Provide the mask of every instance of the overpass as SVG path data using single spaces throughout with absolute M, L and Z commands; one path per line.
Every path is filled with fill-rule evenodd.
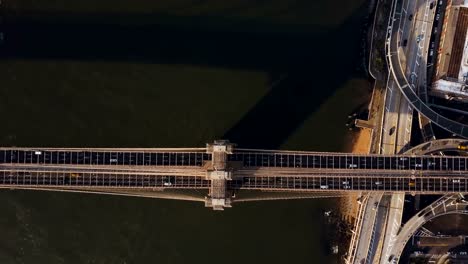
M 388 43 L 386 52 L 388 58 L 389 66 L 391 73 L 403 95 L 413 108 L 417 110 L 422 115 L 429 119 L 433 123 L 450 132 L 468 139 L 468 125 L 452 120 L 441 115 L 429 107 L 424 100 L 418 96 L 412 84 L 408 80 L 405 74 L 405 71 L 402 66 L 402 53 L 405 53 L 399 43 L 403 43 L 400 34 L 401 30 L 400 26 L 404 24 L 404 12 L 402 12 L 403 7 L 400 1 L 394 1 L 393 16 L 391 26 L 391 34 L 387 41 Z M 419 60 L 424 55 L 419 49 L 415 54 Z
M 276 191 L 296 193 L 312 192 L 317 193 L 382 192 L 395 192 L 437 194 L 468 192 L 468 157 L 461 156 L 399 155 L 364 155 L 344 153 L 240 149 L 226 141 L 216 141 L 205 148 L 173 149 L 49 148 L 0 148 L 0 188 L 56 190 L 110 192 L 125 194 L 133 191 L 140 192 L 163 190 L 197 189 L 207 191 L 206 205 L 219 209 L 230 206 L 237 192 L 242 190 L 255 191 Z M 455 143 L 451 143 L 446 148 L 453 148 Z
M 443 215 L 452 214 L 463 214 L 468 215 L 468 204 L 460 194 L 447 194 L 437 200 L 422 210 L 417 214 L 407 221 L 398 234 L 393 240 L 393 249 L 383 257 L 382 261 L 392 258 L 393 259 L 399 259 L 408 241 L 426 222 Z

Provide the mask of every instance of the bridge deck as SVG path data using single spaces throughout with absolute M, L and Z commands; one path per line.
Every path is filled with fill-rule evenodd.
M 301 192 L 316 191 L 327 192 L 373 191 L 433 193 L 468 192 L 468 157 L 434 156 L 410 156 L 360 155 L 341 153 L 300 152 L 284 151 L 261 151 L 239 150 L 227 156 L 228 169 L 233 170 L 232 175 L 233 180 L 226 182 L 226 189 L 267 190 Z M 166 152 L 146 150 L 78 149 L 54 149 L 0 148 L 0 187 L 9 188 L 43 187 L 52 188 L 129 188 L 166 189 L 175 188 L 210 189 L 211 181 L 207 179 L 207 163 L 214 157 L 210 154 L 197 151 L 182 151 Z
M 459 156 L 455 157 L 447 156 L 396 156 L 374 155 L 359 155 L 343 153 L 285 152 L 252 152 L 240 151 L 228 156 L 228 162 L 237 162 L 243 167 L 303 168 L 324 169 L 344 169 L 353 170 L 357 169 L 376 170 L 439 170 L 468 171 L 468 157 Z M 26 164 L 49 165 L 80 165 L 97 166 L 101 165 L 110 166 L 191 166 L 202 167 L 207 161 L 211 161 L 212 155 L 208 153 L 196 152 L 169 152 L 131 151 L 125 152 L 117 150 L 113 151 L 82 150 L 78 149 L 68 150 L 39 150 L 9 149 L 1 148 L 0 153 L 0 164 Z

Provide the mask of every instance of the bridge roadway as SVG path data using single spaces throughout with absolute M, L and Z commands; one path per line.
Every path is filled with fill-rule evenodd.
M 238 165 L 242 168 L 277 168 L 330 169 L 345 170 L 350 173 L 363 170 L 400 171 L 414 170 L 419 171 L 434 171 L 444 173 L 448 171 L 459 172 L 467 171 L 468 158 L 463 156 L 396 155 L 360 154 L 342 153 L 286 151 L 236 149 L 233 154 L 228 155 L 227 161 Z M 52 149 L 34 149 L 0 148 L 0 169 L 11 167 L 17 168 L 22 167 L 45 168 L 64 167 L 97 169 L 101 167 L 108 168 L 139 168 L 170 167 L 203 167 L 206 162 L 211 161 L 212 155 L 204 152 L 161 152 L 156 149 L 138 150 L 128 150 L 124 151 L 117 149 L 62 149 L 58 150 Z M 455 144 L 446 144 L 440 143 L 441 148 L 457 150 Z M 458 143 L 464 141 L 453 141 Z
M 376 191 L 430 193 L 463 192 L 468 191 L 468 157 L 400 155 L 363 155 L 343 153 L 336 153 L 250 150 L 246 149 L 237 149 L 231 154 L 227 155 L 227 161 L 232 172 L 232 180 L 227 180 L 226 189 L 234 189 L 289 191 L 332 191 L 336 192 L 363 191 Z M 196 151 L 165 151 L 157 149 L 54 149 L 0 148 L 0 187 L 49 187 L 53 188 L 70 187 L 81 188 L 85 187 L 120 188 L 177 188 L 208 189 L 211 181 L 207 177 L 207 166 L 211 161 L 212 155 L 200 149 Z

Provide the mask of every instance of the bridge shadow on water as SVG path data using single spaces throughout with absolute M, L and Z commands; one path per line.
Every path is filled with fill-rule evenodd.
M 260 71 L 268 73 L 271 87 L 249 112 L 225 133 L 223 137 L 244 147 L 267 148 L 277 148 L 289 138 L 321 104 L 348 80 L 363 73 L 356 70 L 362 63 L 361 44 L 361 27 L 356 25 L 362 24 L 367 2 L 363 4 L 337 28 L 324 29 L 324 26 L 271 25 L 264 22 L 248 21 L 236 21 L 221 17 L 175 17 L 160 15 L 141 14 L 129 15 L 107 14 L 76 14 L 37 12 L 25 12 L 20 16 L 11 15 L 6 9 L 3 29 L 6 37 L 4 42 L 0 47 L 0 60 L 24 59 L 29 60 L 51 60 L 106 61 L 157 64 L 181 64 L 233 69 Z M 219 25 L 240 25 L 228 30 Z M 179 21 L 176 23 L 160 23 L 156 21 Z M 219 94 L 221 100 L 230 100 Z

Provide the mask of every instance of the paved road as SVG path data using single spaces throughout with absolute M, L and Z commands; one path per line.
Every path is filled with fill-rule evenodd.
M 466 138 L 468 137 L 468 126 L 458 122 L 449 119 L 439 114 L 430 108 L 417 94 L 410 79 L 415 77 L 412 71 L 413 77 L 407 78 L 405 73 L 407 69 L 403 67 L 405 62 L 403 57 L 402 57 L 405 52 L 401 46 L 401 41 L 402 41 L 400 33 L 402 23 L 406 19 L 401 9 L 398 9 L 393 21 L 392 32 L 389 42 L 387 53 L 389 57 L 389 61 L 391 72 L 395 79 L 399 88 L 412 107 L 436 124 L 448 131 Z M 428 20 L 429 13 L 427 10 L 428 5 L 422 5 L 417 8 L 423 8 L 424 11 L 421 13 L 423 18 L 420 22 L 420 28 L 414 31 L 424 34 L 424 36 L 428 35 L 430 31 Z M 424 51 L 426 44 L 422 40 L 416 53 L 418 65 L 424 65 L 427 57 L 427 50 Z M 414 57 L 410 53 L 407 58 Z M 421 36 L 420 40 L 426 38 Z M 425 41 L 429 41 L 428 37 Z M 421 34 L 416 35 L 420 36 Z
M 459 213 L 468 214 L 467 207 L 468 203 L 460 201 L 460 195 L 456 194 L 454 195 L 446 195 L 436 201 L 424 209 L 414 216 L 407 222 L 405 224 L 393 241 L 394 246 L 393 246 L 392 250 L 388 252 L 387 260 L 392 256 L 395 258 L 399 259 L 404 248 L 406 244 L 411 237 L 423 224 L 432 219 L 442 215 L 454 213 Z
M 300 174 L 302 169 L 328 170 L 332 171 L 338 169 L 342 172 L 350 173 L 359 172 L 367 175 L 372 171 L 395 171 L 395 175 L 414 171 L 428 173 L 432 171 L 442 174 L 450 172 L 454 173 L 468 171 L 468 157 L 462 156 L 438 157 L 425 155 L 391 155 L 338 153 L 318 152 L 261 151 L 245 150 L 239 149 L 227 157 L 228 161 L 240 165 L 242 169 L 253 168 L 270 168 L 278 171 L 290 169 Z M 104 166 L 110 167 L 129 166 L 153 167 L 157 166 L 202 167 L 206 161 L 211 161 L 212 155 L 207 153 L 197 152 L 163 152 L 119 150 L 92 150 L 88 149 L 58 150 L 37 149 L 33 150 L 28 149 L 2 148 L 0 152 L 0 169 L 35 168 L 46 168 L 56 165 L 62 167 L 85 166 L 97 168 Z
M 372 256 L 374 251 L 375 243 L 374 239 L 375 239 L 376 224 L 379 206 L 383 193 L 371 194 L 366 205 L 365 212 L 362 223 L 362 227 L 357 244 L 357 247 L 355 259 L 355 263 L 371 263 Z
M 398 27 L 393 27 L 399 37 L 399 41 L 401 52 L 400 62 L 405 74 L 410 82 L 410 89 L 414 91 L 419 84 L 426 85 L 426 61 L 421 54 L 424 54 L 429 44 L 430 37 L 429 35 L 430 29 L 427 23 L 431 17 L 430 4 L 428 0 L 423 0 L 413 1 L 405 0 L 401 2 L 401 9 L 397 9 L 396 16 L 402 15 L 398 23 Z M 404 193 L 400 194 L 394 194 L 391 199 L 385 235 L 380 262 L 386 263 L 394 246 L 394 240 L 400 228 L 404 205 Z M 398 129 L 397 152 L 404 152 L 409 148 L 408 144 L 411 134 L 412 113 L 413 109 L 407 100 L 402 100 L 400 107 L 400 116 Z M 392 32 L 393 37 L 395 32 Z

